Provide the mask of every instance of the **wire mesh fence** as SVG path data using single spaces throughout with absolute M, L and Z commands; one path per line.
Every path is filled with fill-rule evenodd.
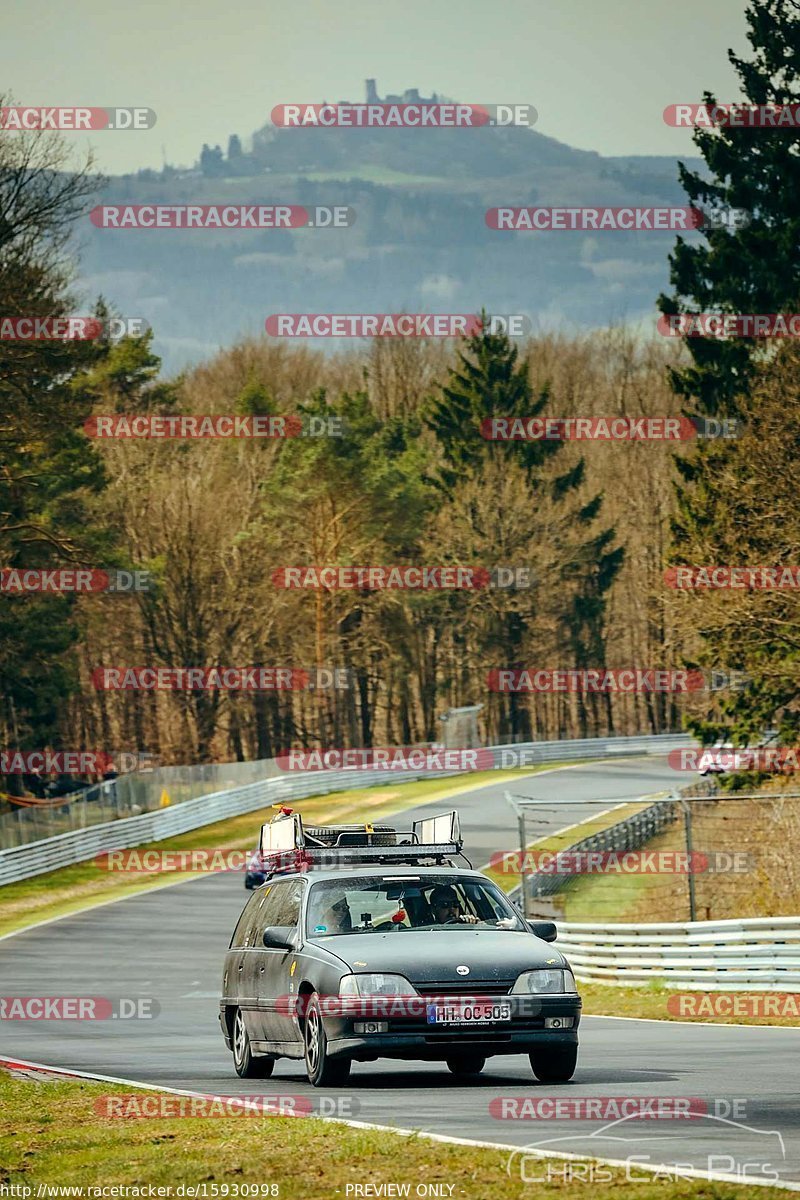
M 554 824 L 555 807 L 545 802 L 519 804 L 520 844 L 526 849 L 506 852 L 498 861 L 504 871 L 516 872 L 521 879 L 526 914 L 570 922 L 645 923 L 796 915 L 800 910 L 800 862 L 796 851 L 800 840 L 800 793 L 791 791 L 753 794 L 719 794 L 710 782 L 690 791 L 703 793 L 654 797 L 634 811 L 621 804 L 608 812 L 608 800 L 596 802 L 605 811 L 586 823 L 589 834 L 579 838 L 580 826 L 552 836 L 542 832 Z
M 281 772 L 273 759 L 267 760 L 186 766 L 170 766 L 135 772 L 97 784 L 72 794 L 33 802 L 7 801 L 6 812 L 0 814 L 0 849 L 6 849 L 51 837 L 138 815 L 277 776 Z

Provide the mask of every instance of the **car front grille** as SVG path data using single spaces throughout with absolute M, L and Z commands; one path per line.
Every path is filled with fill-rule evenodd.
M 498 981 L 462 980 L 457 982 L 439 983 L 419 983 L 413 984 L 420 995 L 447 996 L 494 996 L 509 995 L 514 981 Z

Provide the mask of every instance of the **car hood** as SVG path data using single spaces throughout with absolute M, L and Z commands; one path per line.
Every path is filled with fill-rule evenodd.
M 512 980 L 523 971 L 541 967 L 560 967 L 566 964 L 563 955 L 550 944 L 527 932 L 457 928 L 398 932 L 362 933 L 321 938 L 316 944 L 333 953 L 356 973 L 377 972 L 402 974 L 413 983 L 498 982 Z M 469 968 L 468 974 L 456 970 L 460 966 Z

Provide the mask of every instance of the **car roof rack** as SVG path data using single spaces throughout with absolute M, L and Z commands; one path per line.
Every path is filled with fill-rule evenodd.
M 456 810 L 414 821 L 410 830 L 398 830 L 382 826 L 377 829 L 371 824 L 304 828 L 301 814 L 288 809 L 282 809 L 280 814 L 261 827 L 259 850 L 266 875 L 361 865 L 421 864 L 428 863 L 440 864 L 455 856 L 463 857 L 459 815 Z

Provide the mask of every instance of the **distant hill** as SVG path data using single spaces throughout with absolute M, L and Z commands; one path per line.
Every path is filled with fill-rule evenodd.
M 172 371 L 208 355 L 243 335 L 261 332 L 268 314 L 286 312 L 490 311 L 527 313 L 540 328 L 597 326 L 619 319 L 639 320 L 653 313 L 654 297 L 667 283 L 667 256 L 675 239 L 671 233 L 500 233 L 486 228 L 484 210 L 497 204 L 656 205 L 685 203 L 673 159 L 654 156 L 608 157 L 570 147 L 533 129 L 279 129 L 268 123 L 254 133 L 246 149 L 235 134 L 226 149 L 204 147 L 192 170 L 165 169 L 112 178 L 99 200 L 103 203 L 276 203 L 346 205 L 356 210 L 356 225 L 343 230 L 99 230 L 87 222 L 82 235 L 82 280 L 89 295 L 101 292 L 125 314 L 146 317 L 157 330 L 156 348 Z

